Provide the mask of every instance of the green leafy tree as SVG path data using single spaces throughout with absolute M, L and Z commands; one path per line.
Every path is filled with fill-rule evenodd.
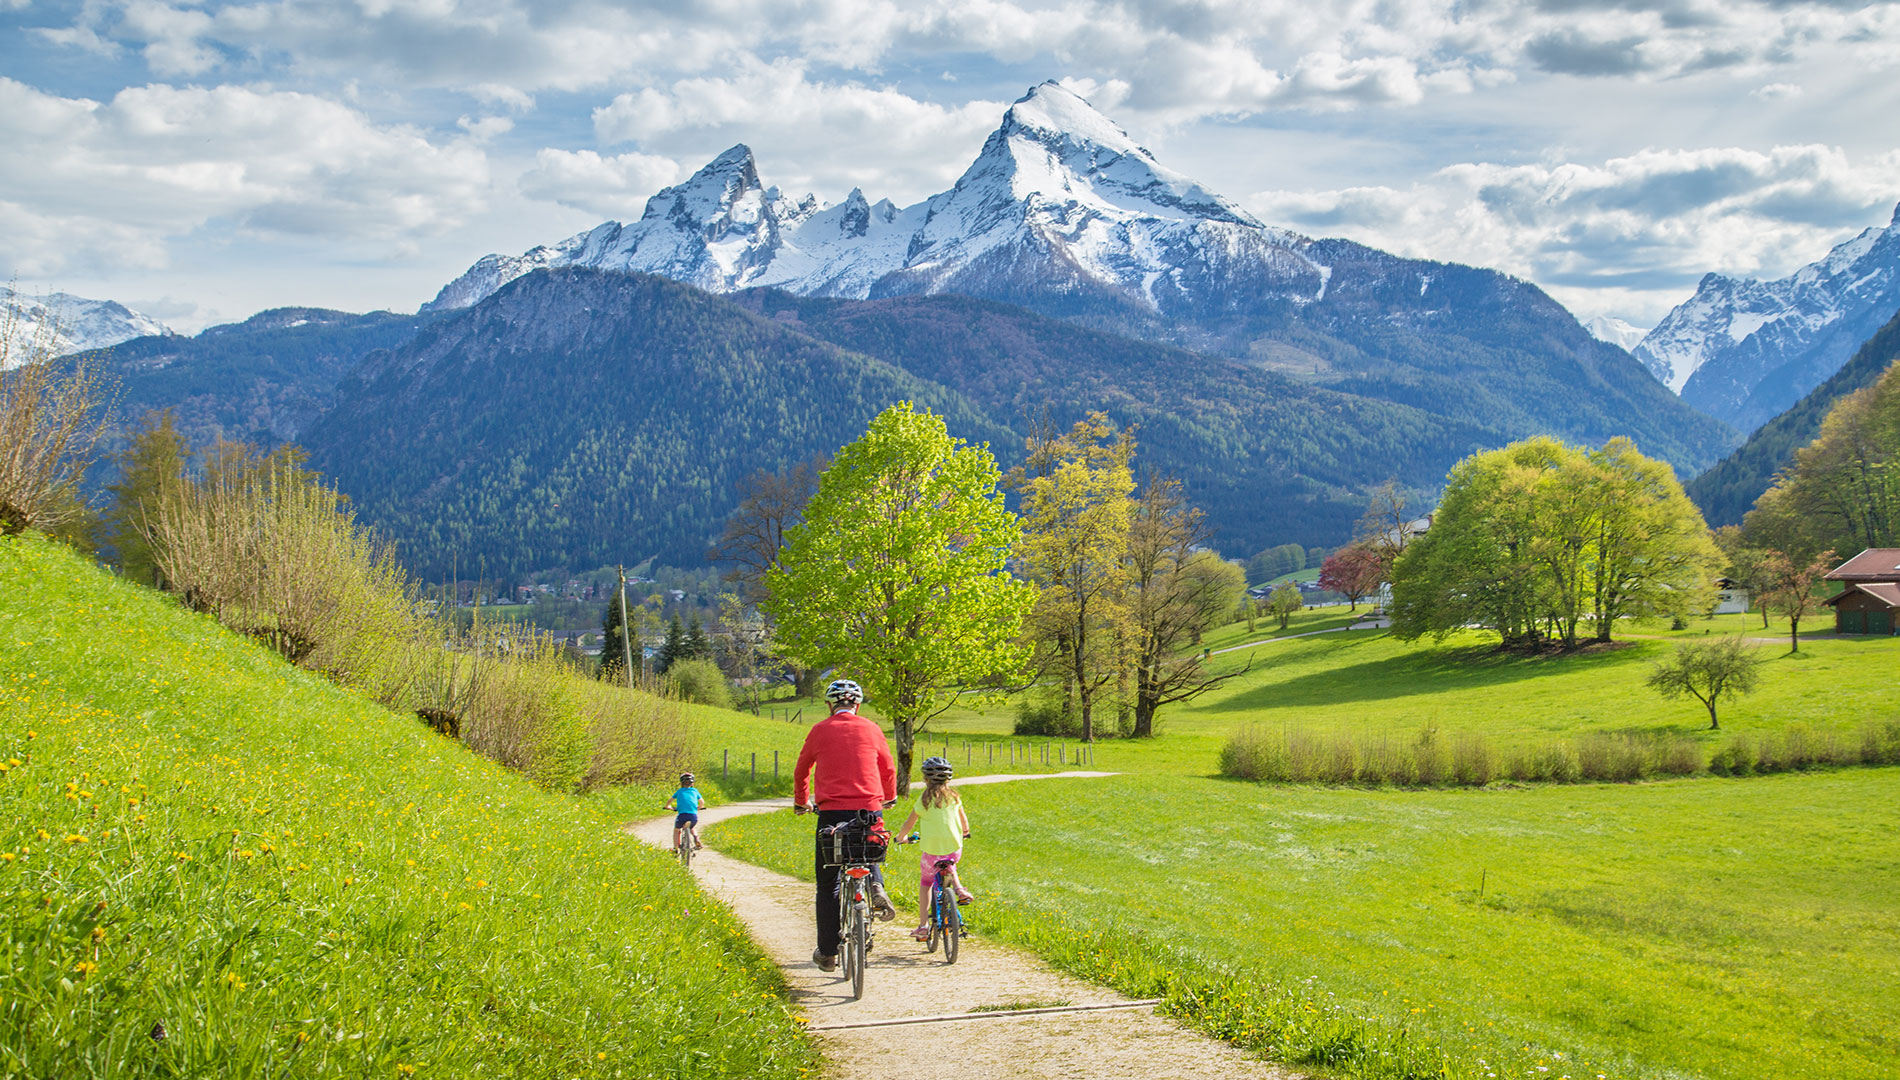
M 1270 594 L 1268 601 L 1268 612 L 1276 618 L 1282 631 L 1287 629 L 1292 615 L 1304 607 L 1303 597 L 1297 585 L 1291 582 L 1284 582 Z
M 1708 712 L 1711 730 L 1719 728 L 1717 709 L 1720 700 L 1751 693 L 1757 685 L 1761 658 L 1737 636 L 1714 641 L 1679 644 L 1673 656 L 1657 665 L 1646 682 L 1669 700 L 1687 694 L 1702 703 Z
M 882 412 L 859 439 L 843 448 L 826 469 L 799 525 L 791 530 L 777 566 L 768 571 L 766 610 L 777 621 L 780 652 L 811 668 L 831 665 L 865 684 L 868 696 L 890 718 L 897 750 L 900 791 L 907 792 L 917 733 L 955 701 L 962 688 L 1021 672 L 1028 652 L 1017 640 L 1024 619 L 1036 600 L 1035 586 L 1012 576 L 1004 566 L 1022 530 L 997 488 L 1000 473 L 987 445 L 969 446 L 949 435 L 944 420 L 905 401 Z
M 1135 445 L 1131 433 L 1114 429 L 1104 414 L 1094 413 L 1058 437 L 1031 437 L 1026 465 L 1012 473 L 1011 482 L 1020 491 L 1024 538 L 1017 551 L 1021 567 L 1042 590 L 1027 627 L 1046 669 L 1057 674 L 1076 699 L 1083 742 L 1094 741 L 1094 708 L 1103 691 L 1110 689 L 1124 670 L 1128 641 L 1137 634 L 1132 624 L 1127 563 L 1134 482 L 1130 466 Z

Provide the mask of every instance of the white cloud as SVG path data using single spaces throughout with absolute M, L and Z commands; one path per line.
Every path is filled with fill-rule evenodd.
M 1804 144 L 1761 152 L 1736 148 L 1647 151 L 1593 165 L 1570 162 L 1511 165 L 1472 163 L 1451 166 L 1405 188 L 1379 186 L 1320 191 L 1267 191 L 1246 201 L 1261 217 L 1321 235 L 1342 236 L 1401 254 L 1494 267 L 1532 279 L 1591 312 L 1613 310 L 1636 322 L 1656 319 L 1710 270 L 1741 276 L 1775 277 L 1818 258 L 1833 244 L 1866 226 L 1885 224 L 1900 193 L 1900 150 L 1857 162 L 1836 148 Z
M 611 218 L 630 221 L 640 217 L 647 198 L 682 175 L 678 163 L 668 158 L 638 153 L 604 157 L 591 150 L 573 152 L 548 147 L 538 152 L 534 166 L 520 177 L 519 188 L 524 195 Z
M 509 132 L 515 127 L 515 121 L 507 117 L 492 116 L 476 118 L 465 115 L 457 119 L 457 126 L 469 134 L 471 138 L 478 142 L 486 142 Z
M 947 106 L 920 101 L 896 90 L 853 83 L 814 82 L 806 78 L 803 64 L 787 61 L 769 65 L 753 64 L 737 75 L 686 79 L 621 95 L 593 113 L 596 136 L 605 144 L 636 142 L 649 149 L 660 148 L 695 165 L 741 140 L 753 146 L 766 180 L 801 194 L 810 189 L 835 200 L 852 187 L 863 187 L 870 198 L 889 197 L 902 202 L 942 189 L 965 167 L 986 134 L 998 124 L 1007 103 L 982 100 Z
M 39 277 L 67 267 L 116 264 L 163 265 L 167 241 L 210 227 L 245 234 L 289 234 L 324 240 L 398 246 L 451 227 L 483 206 L 488 186 L 488 160 L 470 139 L 438 144 L 406 126 L 377 126 L 357 111 L 316 96 L 227 86 L 210 89 L 151 86 L 127 88 L 106 102 L 60 97 L 0 77 L 0 189 L 8 193 L 0 211 L 9 240 L 5 272 Z
M 1800 96 L 1803 92 L 1803 86 L 1782 82 L 1777 82 L 1764 85 L 1751 92 L 1751 96 L 1766 101 L 1775 101 L 1791 99 Z

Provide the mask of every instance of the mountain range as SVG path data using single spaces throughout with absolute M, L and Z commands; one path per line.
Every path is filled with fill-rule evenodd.
M 741 477 L 834 451 L 888 403 L 908 398 L 943 413 L 958 436 L 992 443 L 1006 464 L 1019 452 L 1028 417 L 1046 410 L 1059 423 L 1099 408 L 1139 428 L 1142 467 L 1179 474 L 1231 555 L 1282 542 L 1327 546 L 1345 540 L 1369 490 L 1391 478 L 1423 494 L 1464 454 L 1542 432 L 1593 445 L 1620 434 L 1690 475 L 1736 444 L 1734 430 L 1687 407 L 1621 347 L 1599 340 L 1536 286 L 1490 270 L 1398 257 L 1343 240 L 1316 240 L 1269 225 L 1164 165 L 1076 95 L 1046 83 L 1015 103 L 954 187 L 906 208 L 856 192 L 835 207 L 763 185 L 751 151 L 734 146 L 684 182 L 652 196 L 639 222 L 610 223 L 519 257 L 485 256 L 415 316 L 282 309 L 190 338 L 143 338 L 118 349 L 131 408 L 174 406 L 189 433 L 304 444 L 370 522 L 392 535 L 425 575 L 478 564 L 503 573 L 643 559 L 696 562 L 734 504 Z
M 1896 208 L 1893 222 L 1883 228 L 1869 228 L 1793 274 L 1775 281 L 1733 278 L 1711 272 L 1701 280 L 1694 295 L 1671 311 L 1633 350 L 1634 355 L 1694 407 L 1748 433 L 1784 411 L 1841 369 L 1845 361 L 1900 309 L 1900 208 Z
M 134 338 L 151 335 L 168 336 L 173 332 L 161 322 L 113 301 L 88 299 L 65 293 L 53 293 L 36 298 L 0 285 L 0 305 L 10 317 L 0 329 L 9 339 L 0 344 L 8 367 L 23 361 L 37 339 L 44 337 L 43 347 L 49 357 L 104 349 Z

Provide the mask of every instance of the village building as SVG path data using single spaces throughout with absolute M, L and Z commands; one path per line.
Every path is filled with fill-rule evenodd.
M 1836 632 L 1844 634 L 1866 634 L 1893 635 L 1900 624 L 1900 548 L 1869 548 L 1848 560 L 1827 575 L 1827 580 L 1843 583 L 1844 589 L 1826 602 L 1835 610 Z

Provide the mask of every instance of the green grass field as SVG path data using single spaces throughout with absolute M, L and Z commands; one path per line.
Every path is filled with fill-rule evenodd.
M 1173 776 L 1047 781 L 966 790 L 975 835 L 966 855 L 966 881 L 983 895 L 967 916 L 978 931 L 1027 945 L 1067 968 L 1138 995 L 1161 994 L 1191 1023 L 1276 1057 L 1362 1076 L 1825 1078 L 1891 1078 L 1900 1054 L 1892 994 L 1900 963 L 1900 769 L 1869 769 L 1784 777 L 1486 791 L 1384 791 L 1273 787 Z M 782 813 L 725 823 L 708 832 L 711 843 L 787 873 L 809 877 L 809 824 Z
M 281 659 L 157 593 L 118 581 L 64 548 L 31 538 L 0 538 L 0 965 L 0 1075 L 31 1077 L 351 1076 L 800 1077 L 819 1063 L 780 994 L 780 977 L 728 911 L 704 897 L 668 858 L 621 834 L 622 805 L 659 796 L 618 792 L 613 800 L 553 794 Z

